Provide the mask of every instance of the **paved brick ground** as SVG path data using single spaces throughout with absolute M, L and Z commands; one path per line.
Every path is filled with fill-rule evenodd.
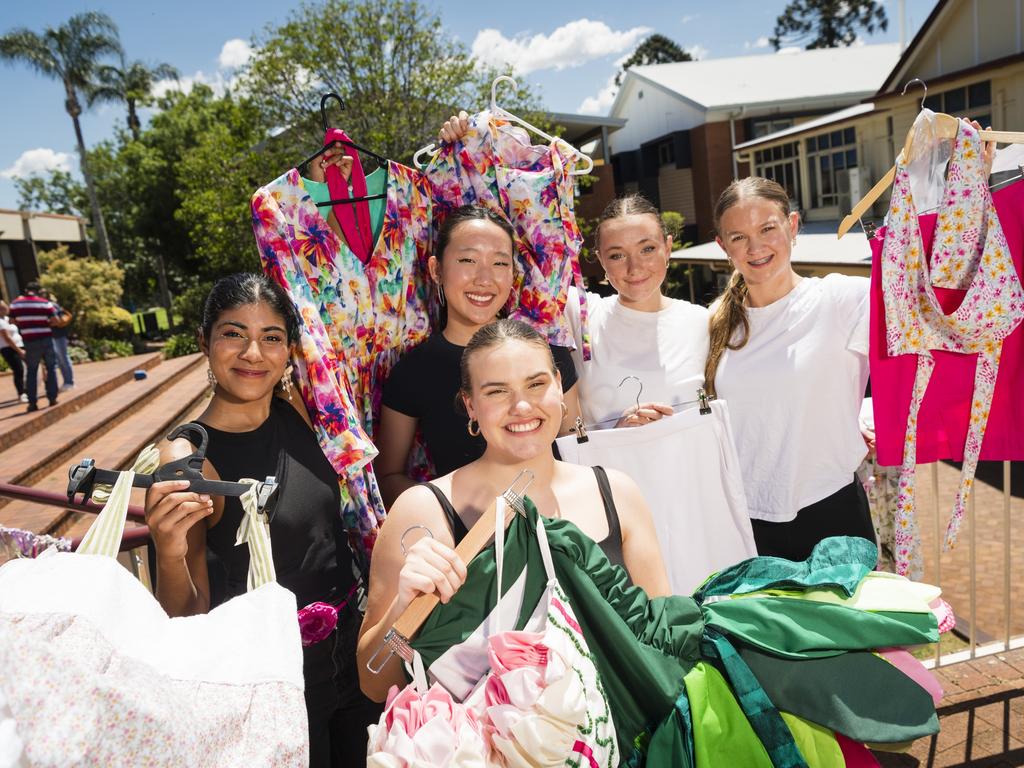
M 881 764 L 886 767 L 923 766 L 933 767 L 968 766 L 982 766 L 999 767 L 1024 765 L 1024 648 L 940 668 L 936 673 L 946 693 L 939 711 L 941 729 L 937 737 L 917 741 L 908 753 L 899 755 L 876 753 Z

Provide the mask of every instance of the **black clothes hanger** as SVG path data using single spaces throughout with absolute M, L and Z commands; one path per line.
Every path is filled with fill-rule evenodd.
M 201 473 L 208 443 L 208 433 L 199 423 L 191 422 L 176 427 L 166 438 L 170 440 L 185 436 L 194 443 L 188 432 L 199 438 L 199 447 L 191 454 L 181 459 L 162 465 L 152 474 L 135 473 L 132 487 L 148 488 L 157 482 L 172 480 L 188 480 L 190 484 L 186 490 L 223 496 L 238 497 L 247 492 L 251 486 L 245 483 L 206 479 Z M 67 494 L 69 501 L 74 502 L 77 494 L 83 494 L 83 502 L 90 497 L 96 484 L 114 485 L 121 472 L 95 467 L 95 460 L 87 458 L 70 468 Z M 258 508 L 263 511 L 279 485 L 274 476 L 268 476 L 263 483 L 257 483 L 257 494 Z

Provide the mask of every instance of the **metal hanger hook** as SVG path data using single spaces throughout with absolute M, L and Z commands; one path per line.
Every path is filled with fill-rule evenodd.
M 499 83 L 506 82 L 510 83 L 513 89 L 517 89 L 518 85 L 516 80 L 510 76 L 506 75 L 500 75 L 493 80 L 491 90 L 491 100 L 490 104 L 492 113 L 498 110 L 496 98 L 497 91 Z
M 925 82 L 919 78 L 913 78 L 904 85 L 901 95 L 906 95 L 910 86 L 916 83 L 922 87 L 924 92 L 920 103 L 920 107 L 923 111 L 927 95 L 928 88 Z
M 332 99 L 337 101 L 341 110 L 342 111 L 346 111 L 346 105 L 341 96 L 334 92 L 330 92 L 325 94 L 321 97 L 320 108 L 323 128 L 325 132 L 329 129 L 326 108 L 327 102 Z
M 617 387 L 621 388 L 625 382 L 632 379 L 636 381 L 639 386 L 635 400 L 636 410 L 639 411 L 640 407 L 640 400 L 643 390 L 643 383 L 641 379 L 634 375 L 629 375 L 622 379 Z

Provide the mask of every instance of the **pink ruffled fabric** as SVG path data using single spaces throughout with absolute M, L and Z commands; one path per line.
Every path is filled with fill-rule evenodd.
M 444 688 L 435 684 L 422 696 L 411 685 L 399 690 L 397 686 L 391 688 L 381 721 L 370 729 L 367 765 L 372 768 L 485 768 L 487 749 L 483 739 L 481 725 L 474 712 L 452 698 Z
M 315 602 L 298 610 L 297 614 L 303 646 L 309 646 L 324 640 L 335 629 L 338 619 L 338 613 L 336 608 L 329 604 L 321 602 Z
M 956 618 L 952 608 L 946 601 L 940 598 L 936 598 L 929 606 L 935 615 L 938 622 L 938 630 L 940 634 L 948 632 L 955 628 L 956 624 Z

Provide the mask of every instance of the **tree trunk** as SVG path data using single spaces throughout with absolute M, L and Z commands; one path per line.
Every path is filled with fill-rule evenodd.
M 131 98 L 127 98 L 128 120 L 128 125 L 134 141 L 138 141 L 140 137 L 140 130 L 141 124 L 136 111 L 135 99 Z
M 173 323 L 171 299 L 167 278 L 165 264 L 162 252 L 156 250 L 158 288 L 159 290 L 161 303 L 168 313 L 168 323 L 170 328 L 173 328 Z
M 66 109 L 73 121 L 80 161 L 80 167 L 86 186 L 87 194 L 89 198 L 93 221 L 101 255 L 109 261 L 113 261 L 104 221 L 90 171 L 88 167 L 87 154 L 79 120 L 79 115 L 81 111 L 78 101 L 72 89 L 66 85 L 67 98 L 66 103 Z

